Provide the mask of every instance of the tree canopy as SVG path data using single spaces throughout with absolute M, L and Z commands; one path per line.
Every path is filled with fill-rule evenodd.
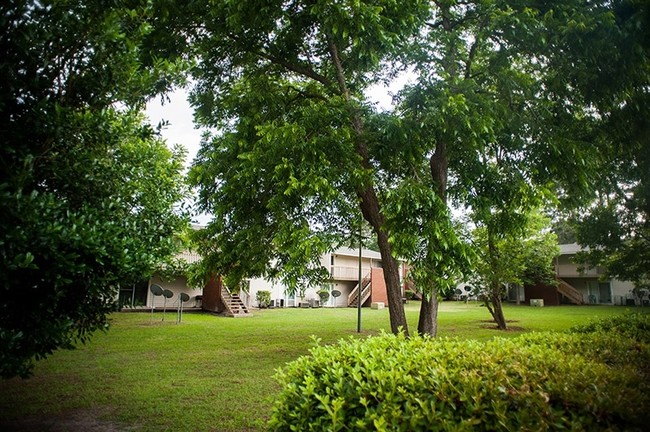
M 99 1 L 32 2 L 10 1 L 0 4 L 0 18 L 3 23 L 0 38 L 2 49 L 0 109 L 0 194 L 3 204 L 0 214 L 0 376 L 29 375 L 35 359 L 42 358 L 61 347 L 69 348 L 79 341 L 85 341 L 93 331 L 107 327 L 106 314 L 114 309 L 119 285 L 128 284 L 149 276 L 157 265 L 176 251 L 172 235 L 186 225 L 186 218 L 178 204 L 187 195 L 183 180 L 183 152 L 180 148 L 168 149 L 139 113 L 146 98 L 169 86 L 179 70 L 174 63 L 157 60 L 146 44 L 151 10 L 138 4 L 120 3 L 110 7 Z
M 578 243 L 589 249 L 578 255 L 578 259 L 588 266 L 604 266 L 606 276 L 631 281 L 640 289 L 650 287 L 650 152 L 649 127 L 650 103 L 648 86 L 650 66 L 650 38 L 648 30 L 650 23 L 650 8 L 646 2 L 623 2 L 614 2 L 612 9 L 612 18 L 617 24 L 616 31 L 608 36 L 616 40 L 619 50 L 606 52 L 611 58 L 605 63 L 606 75 L 617 79 L 602 79 L 587 87 L 592 109 L 599 119 L 595 145 L 602 158 L 597 168 L 596 194 L 591 201 L 571 212 Z
M 394 255 L 410 258 L 427 295 L 420 314 L 419 332 L 435 334 L 436 297 L 465 269 L 471 254 L 463 245 L 450 219 L 448 200 L 487 218 L 496 208 L 502 217 L 516 217 L 507 209 L 530 208 L 542 202 L 576 205 L 592 193 L 604 155 L 600 150 L 602 119 L 596 103 L 615 105 L 604 89 L 619 95 L 619 104 L 626 99 L 619 84 L 607 83 L 608 58 L 626 45 L 625 29 L 634 27 L 626 11 L 640 7 L 634 2 L 588 2 L 577 0 L 530 4 L 522 1 L 352 2 L 224 2 L 189 19 L 201 28 L 192 41 L 199 60 L 195 73 L 197 83 L 192 98 L 198 121 L 219 131 L 205 141 L 192 171 L 193 182 L 200 187 L 201 205 L 217 217 L 205 233 L 206 256 L 219 270 L 239 276 L 283 275 L 291 287 L 305 276 L 327 277 L 318 268 L 317 257 L 351 231 L 359 211 L 375 232 L 385 271 L 393 331 L 406 325 L 398 298 Z M 416 81 L 397 96 L 397 109 L 379 113 L 364 96 L 369 85 L 394 76 L 405 69 L 413 72 Z M 633 72 L 636 77 L 647 77 L 646 72 Z
M 220 128 L 220 132 L 204 142 L 191 175 L 195 184 L 200 185 L 200 201 L 203 209 L 214 213 L 215 219 L 204 233 L 209 239 L 204 252 L 216 269 L 236 277 L 281 274 L 290 287 L 295 287 L 306 277 L 312 280 L 329 276 L 321 271 L 319 256 L 354 232 L 360 212 L 376 234 L 384 268 L 393 331 L 408 330 L 401 302 L 399 272 L 385 226 L 385 217 L 378 188 L 382 185 L 381 175 L 370 149 L 378 134 L 370 120 L 372 111 L 363 92 L 373 83 L 397 71 L 386 63 L 403 39 L 417 31 L 425 2 L 396 2 L 387 0 L 376 2 L 224 2 L 197 17 L 203 31 L 195 37 L 199 61 L 195 75 L 197 82 L 192 98 L 198 120 L 208 126 Z

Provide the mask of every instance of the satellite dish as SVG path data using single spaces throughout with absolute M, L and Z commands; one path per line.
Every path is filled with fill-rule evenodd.
M 186 302 L 190 299 L 189 295 L 185 293 L 181 293 L 180 295 L 180 299 L 182 302 Z
M 155 295 L 153 296 L 158 296 L 163 295 L 163 289 L 159 285 L 153 284 L 152 284 L 150 288 L 150 291 Z
M 165 298 L 170 298 L 174 295 L 172 291 L 165 289 L 162 293 Z

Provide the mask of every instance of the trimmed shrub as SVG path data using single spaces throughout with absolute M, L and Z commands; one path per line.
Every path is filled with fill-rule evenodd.
M 646 344 L 650 344 L 650 314 L 636 313 L 628 313 L 601 319 L 592 320 L 588 323 L 572 327 L 569 332 L 582 334 L 589 333 L 606 332 L 604 333 L 614 334 L 635 340 Z
M 466 341 L 385 335 L 361 340 L 349 339 L 332 346 L 316 346 L 309 354 L 285 366 L 275 376 L 284 387 L 275 405 L 269 425 L 272 430 L 338 431 L 499 430 L 644 430 L 649 406 L 647 367 L 650 357 L 648 346 L 626 338 L 603 337 L 602 331 L 588 334 L 538 333 L 511 339 L 498 338 L 488 342 Z
M 269 291 L 261 290 L 256 292 L 256 299 L 258 303 L 258 307 L 261 308 L 267 308 L 271 303 L 271 292 Z

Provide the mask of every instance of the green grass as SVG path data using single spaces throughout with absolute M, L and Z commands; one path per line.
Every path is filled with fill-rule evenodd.
M 0 382 L 0 421 L 33 416 L 61 415 L 75 410 L 86 409 L 107 413 L 111 420 L 121 422 L 141 431 L 240 431 L 263 430 L 276 394 L 280 389 L 271 377 L 278 367 L 308 352 L 314 335 L 326 344 L 350 336 L 356 337 L 356 309 L 277 309 L 254 312 L 254 317 L 243 319 L 222 318 L 207 314 L 185 314 L 182 324 L 175 324 L 175 314 L 169 312 L 164 323 L 161 314 L 135 313 L 114 314 L 111 318 L 112 326 L 108 332 L 95 334 L 91 342 L 73 351 L 60 351 L 37 365 L 33 379 L 16 379 Z M 483 340 L 497 336 L 512 337 L 526 331 L 559 331 L 592 318 L 624 313 L 627 309 L 620 307 L 594 306 L 571 306 L 536 308 L 507 305 L 504 312 L 514 330 L 502 332 L 491 329 L 487 310 L 475 304 L 448 302 L 440 306 L 438 335 Z M 388 310 L 362 309 L 362 337 L 390 329 Z M 406 307 L 411 333 L 417 328 L 418 303 L 409 303 Z

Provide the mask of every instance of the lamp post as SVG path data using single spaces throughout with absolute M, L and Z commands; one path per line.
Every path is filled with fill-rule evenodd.
M 358 269 L 358 281 L 357 314 L 357 333 L 361 333 L 361 310 L 362 288 L 362 248 L 363 244 L 362 239 L 362 214 L 360 214 L 359 221 L 359 246 Z

